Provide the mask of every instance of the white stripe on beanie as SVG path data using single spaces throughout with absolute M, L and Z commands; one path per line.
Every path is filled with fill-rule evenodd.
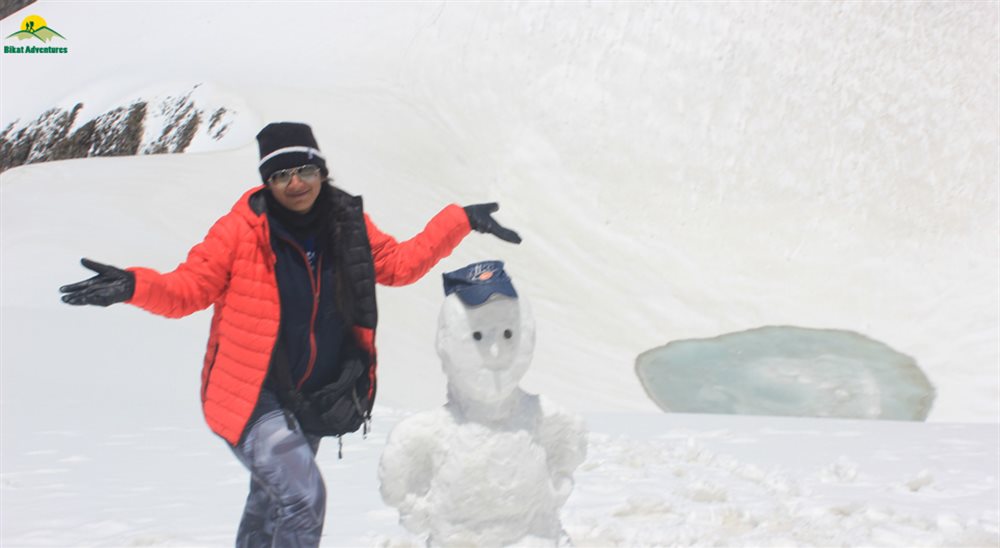
M 276 156 L 287 153 L 299 152 L 308 153 L 310 157 L 315 156 L 321 158 L 325 163 L 325 157 L 321 154 L 319 150 L 311 147 L 301 146 L 294 146 L 290 147 L 286 147 L 275 150 L 260 160 L 259 167 L 262 167 L 264 163 Z

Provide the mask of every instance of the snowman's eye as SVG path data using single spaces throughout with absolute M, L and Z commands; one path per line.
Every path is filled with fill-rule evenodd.
M 509 329 L 508 329 L 503 332 L 504 338 L 508 339 L 512 338 L 513 334 L 511 330 Z
M 478 341 L 482 339 L 482 333 L 478 331 L 477 331 L 473 333 L 473 338 Z

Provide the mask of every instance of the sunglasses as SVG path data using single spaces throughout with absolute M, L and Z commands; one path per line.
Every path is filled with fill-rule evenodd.
M 268 178 L 268 182 L 273 186 L 281 188 L 286 187 L 291 181 L 296 174 L 303 182 L 310 183 L 314 183 L 319 181 L 321 177 L 321 170 L 318 166 L 311 164 L 307 164 L 301 166 L 277 171 Z

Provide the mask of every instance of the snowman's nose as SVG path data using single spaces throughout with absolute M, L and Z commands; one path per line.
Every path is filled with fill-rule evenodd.
M 499 355 L 499 347 L 497 343 L 494 343 L 489 346 L 490 355 L 495 358 Z

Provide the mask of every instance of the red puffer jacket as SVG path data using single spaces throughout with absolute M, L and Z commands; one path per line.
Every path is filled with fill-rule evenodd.
M 172 272 L 162 273 L 146 268 L 129 268 L 135 275 L 135 292 L 129 303 L 156 314 L 180 318 L 214 304 L 214 311 L 202 375 L 202 399 L 205 418 L 211 430 L 235 446 L 255 405 L 265 378 L 279 328 L 280 308 L 267 216 L 251 206 L 251 197 L 266 187 L 260 186 L 245 193 L 231 211 L 214 224 L 203 241 L 191 249 L 186 260 Z M 455 248 L 471 230 L 464 209 L 453 204 L 446 207 L 431 220 L 420 234 L 402 243 L 379 230 L 365 214 L 364 218 L 378 284 L 397 286 L 415 282 Z M 374 357 L 374 329 L 354 328 L 359 342 Z

